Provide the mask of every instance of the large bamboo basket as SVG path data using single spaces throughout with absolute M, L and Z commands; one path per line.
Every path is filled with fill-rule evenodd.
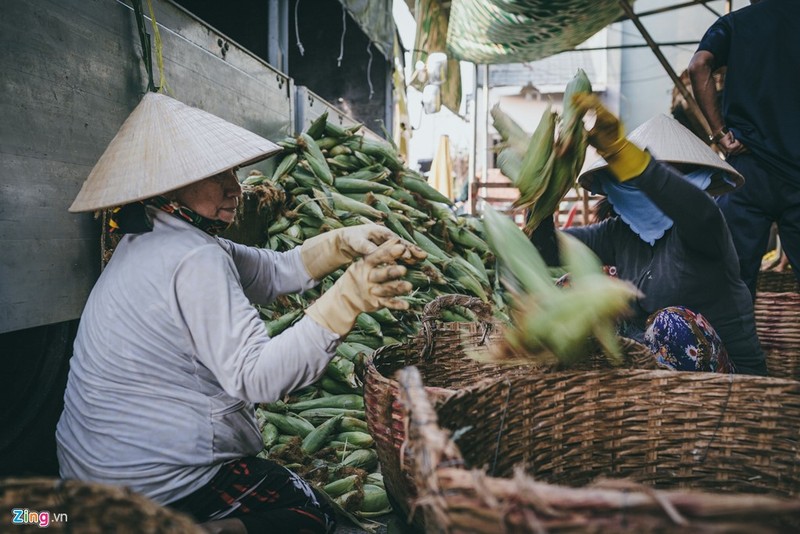
M 756 298 L 754 308 L 756 327 L 761 346 L 764 351 L 769 375 L 773 377 L 786 378 L 800 380 L 800 293 L 790 292 L 758 292 Z
M 581 373 L 529 374 L 490 379 L 472 389 L 458 392 L 435 411 L 425 393 L 420 372 L 411 366 L 397 373 L 410 436 L 405 451 L 418 496 L 413 503 L 425 519 L 426 532 L 470 533 L 611 532 L 751 533 L 796 532 L 800 526 L 800 498 L 787 496 L 798 492 L 798 428 L 800 383 L 756 377 L 658 371 L 613 371 Z M 598 476 L 614 478 L 589 486 Z M 445 429 L 449 424 L 458 440 L 454 441 Z
M 49 524 L 46 531 L 67 532 L 86 534 L 201 534 L 206 531 L 196 525 L 190 517 L 159 505 L 143 496 L 124 488 L 71 480 L 36 478 L 14 478 L 0 479 L 0 501 L 3 511 L 3 531 L 24 533 L 41 532 L 44 527 L 37 524 L 11 524 L 12 519 L 11 510 L 16 508 L 39 512 L 48 512 Z
M 490 307 L 478 299 L 462 295 L 446 295 L 436 299 L 425 307 L 421 321 L 422 327 L 419 335 L 407 343 L 386 346 L 379 349 L 368 360 L 364 374 L 364 396 L 367 423 L 374 440 L 386 486 L 400 508 L 407 514 L 410 510 L 407 504 L 414 499 L 414 483 L 407 468 L 403 463 L 401 450 L 406 439 L 406 422 L 399 404 L 398 386 L 394 376 L 396 371 L 410 365 L 417 366 L 424 378 L 428 392 L 434 403 L 441 403 L 459 390 L 473 386 L 480 381 L 493 377 L 503 377 L 517 373 L 544 372 L 529 365 L 508 366 L 480 362 L 466 355 L 467 351 L 489 350 L 490 344 L 502 335 L 502 325 L 492 320 Z M 655 362 L 648 348 L 629 340 L 621 340 L 626 359 L 625 365 L 630 368 L 655 368 Z M 440 311 L 455 305 L 467 307 L 477 315 L 480 321 L 471 323 L 445 323 L 440 320 Z M 587 369 L 608 367 L 606 361 L 599 353 L 592 356 L 585 365 Z M 419 525 L 422 518 L 416 520 Z
M 757 293 L 766 292 L 793 292 L 797 293 L 800 289 L 794 271 L 788 270 L 786 271 L 760 271 L 758 275 L 756 287 Z

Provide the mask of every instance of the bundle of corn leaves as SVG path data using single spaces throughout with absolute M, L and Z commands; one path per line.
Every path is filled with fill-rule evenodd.
M 570 286 L 562 288 L 554 285 L 547 265 L 523 231 L 506 216 L 487 206 L 484 213 L 488 243 L 497 256 L 503 283 L 509 290 L 512 296 L 511 312 L 512 326 L 505 331 L 508 345 L 492 352 L 492 358 L 502 361 L 534 360 L 548 366 L 568 367 L 589 356 L 592 349 L 592 337 L 600 344 L 612 365 L 621 364 L 622 356 L 616 335 L 616 321 L 630 312 L 630 304 L 640 294 L 632 284 L 605 275 L 601 263 L 591 250 L 574 237 L 562 232 L 558 233 L 559 248 L 565 268 L 570 274 Z
M 326 492 L 338 510 L 356 521 L 389 511 L 385 495 L 379 491 L 377 457 L 365 424 L 362 391 L 356 372 L 366 356 L 381 346 L 405 341 L 417 333 L 424 305 L 441 295 L 459 293 L 490 301 L 499 319 L 508 322 L 503 290 L 495 274 L 495 258 L 484 238 L 483 220 L 473 216 L 455 216 L 451 201 L 429 185 L 420 174 L 407 168 L 391 143 L 369 139 L 358 133 L 359 125 L 348 130 L 328 121 L 325 112 L 302 133 L 278 142 L 285 150 L 277 156 L 277 165 L 271 176 L 253 174 L 244 181 L 245 188 L 257 194 L 264 206 L 263 215 L 270 220 L 263 246 L 280 252 L 301 245 L 305 239 L 335 228 L 370 223 L 382 224 L 429 253 L 426 260 L 409 268 L 406 277 L 416 289 L 406 298 L 411 308 L 404 312 L 386 310 L 360 314 L 353 330 L 344 340 L 320 381 L 291 395 L 281 403 L 262 405 L 258 411 L 265 445 L 263 455 L 288 466 Z M 342 269 L 323 279 L 318 287 L 303 294 L 282 297 L 269 306 L 259 308 L 270 335 L 276 336 L 303 316 L 303 310 L 335 282 Z M 477 320 L 469 309 L 458 308 L 441 311 L 442 320 L 471 322 Z
M 573 186 L 584 162 L 587 143 L 586 135 L 582 120 L 583 114 L 571 103 L 574 94 L 591 92 L 591 83 L 582 68 L 577 73 L 567 85 L 564 96 L 563 112 L 560 117 L 548 106 L 532 136 L 528 135 L 515 121 L 496 106 L 491 111 L 494 125 L 503 139 L 503 147 L 498 154 L 498 166 L 519 190 L 520 195 L 514 205 L 531 211 L 524 231 L 530 235 L 545 217 L 552 216 L 561 201 Z

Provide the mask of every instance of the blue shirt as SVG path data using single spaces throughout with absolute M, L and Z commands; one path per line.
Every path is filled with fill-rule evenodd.
M 714 68 L 727 67 L 722 103 L 722 112 L 726 125 L 742 143 L 756 155 L 776 168 L 784 179 L 800 187 L 800 94 L 796 82 L 800 68 L 800 0 L 762 0 L 762 2 L 735 11 L 720 18 L 707 30 L 698 47 L 714 55 Z

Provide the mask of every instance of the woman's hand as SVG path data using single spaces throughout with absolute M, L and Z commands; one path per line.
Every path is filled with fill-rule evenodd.
M 408 309 L 408 303 L 395 297 L 409 293 L 412 289 L 411 283 L 401 279 L 406 273 L 406 268 L 395 263 L 408 254 L 408 242 L 397 238 L 385 242 L 371 253 L 351 265 L 345 272 L 306 312 L 315 322 L 342 336 L 346 335 L 354 325 L 357 316 L 362 312 L 374 311 L 385 307 L 398 310 Z
M 314 279 L 319 280 L 355 259 L 372 253 L 382 244 L 390 240 L 399 240 L 406 246 L 402 260 L 406 263 L 412 264 L 424 259 L 427 255 L 424 251 L 415 245 L 403 239 L 387 228 L 374 223 L 336 229 L 318 235 L 305 241 L 301 247 L 301 257 L 306 268 Z

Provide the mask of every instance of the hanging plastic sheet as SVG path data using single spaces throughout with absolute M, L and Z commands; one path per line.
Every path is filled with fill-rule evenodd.
M 366 34 L 374 45 L 384 56 L 388 61 L 392 61 L 396 30 L 392 10 L 393 0 L 339 0 L 342 5 L 356 22 L 361 30 Z
M 451 5 L 447 41 L 447 49 L 451 57 L 479 64 L 517 63 L 535 61 L 564 51 L 571 50 L 624 14 L 618 0 L 453 0 Z

